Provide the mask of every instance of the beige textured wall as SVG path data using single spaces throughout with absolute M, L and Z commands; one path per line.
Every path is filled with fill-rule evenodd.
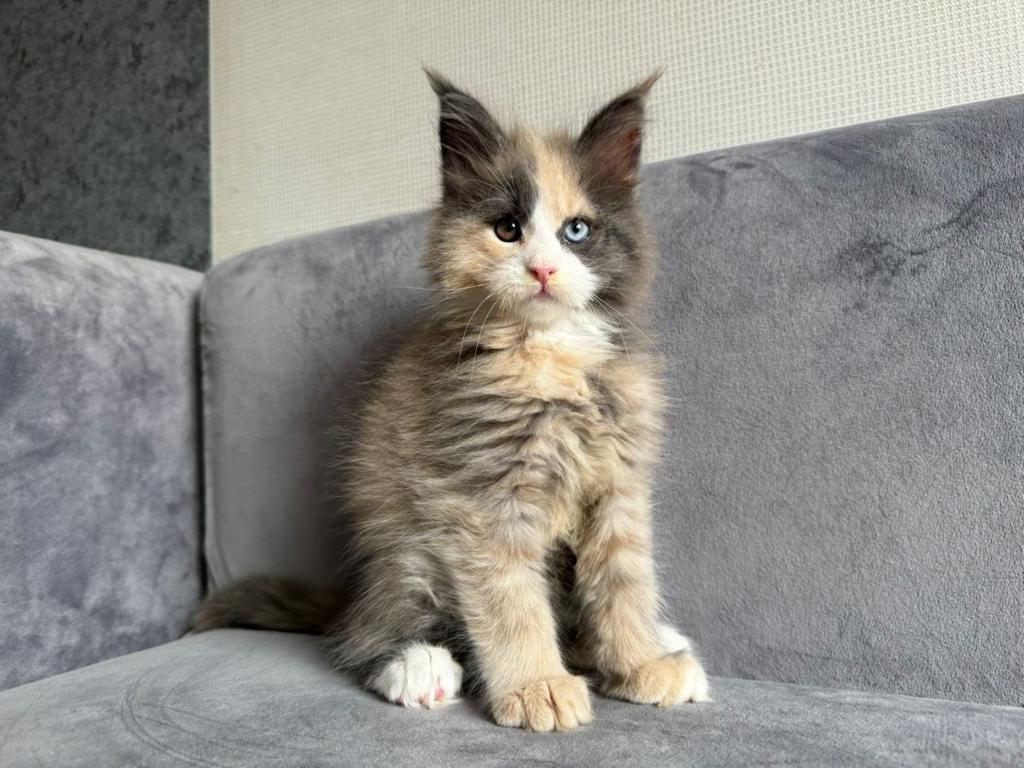
M 650 160 L 1000 96 L 1024 92 L 1024 0 L 588 0 L 526 0 L 402 2 L 287 0 L 211 0 L 213 219 L 213 253 L 216 260 L 282 238 L 432 205 L 436 189 L 435 104 L 419 66 L 430 63 L 508 116 L 513 114 L 542 126 L 579 122 L 588 110 L 659 65 L 667 71 L 655 90 L 645 158 Z

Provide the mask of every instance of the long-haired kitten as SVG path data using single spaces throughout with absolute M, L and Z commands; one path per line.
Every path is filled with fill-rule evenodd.
M 636 198 L 645 99 L 655 76 L 617 97 L 595 114 L 578 136 L 503 129 L 480 102 L 434 73 L 427 73 L 439 101 L 443 194 L 432 224 L 423 263 L 437 299 L 431 314 L 386 368 L 362 412 L 345 477 L 346 504 L 360 576 L 349 598 L 272 579 L 248 579 L 210 597 L 194 619 L 195 629 L 245 626 L 325 633 L 330 660 L 388 700 L 414 708 L 434 708 L 458 696 L 465 666 L 497 724 L 540 731 L 572 729 L 592 719 L 587 681 L 572 672 L 594 672 L 605 695 L 639 703 L 664 705 L 708 699 L 708 683 L 685 638 L 659 622 L 650 525 L 650 474 L 656 456 L 662 395 L 656 358 L 645 347 L 641 307 L 655 260 Z

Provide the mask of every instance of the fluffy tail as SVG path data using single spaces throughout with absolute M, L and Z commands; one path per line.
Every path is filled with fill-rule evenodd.
M 232 584 L 209 595 L 190 619 L 190 628 L 197 632 L 228 627 L 273 630 L 322 635 L 339 618 L 347 602 L 345 590 L 312 586 L 283 579 L 267 577 L 251 577 Z

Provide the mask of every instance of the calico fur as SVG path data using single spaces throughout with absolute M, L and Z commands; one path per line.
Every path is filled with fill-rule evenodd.
M 707 680 L 684 639 L 659 625 L 650 525 L 650 488 L 663 402 L 658 363 L 644 328 L 644 297 L 654 269 L 654 252 L 635 198 L 645 98 L 655 77 L 625 92 L 597 113 L 579 134 L 538 135 L 520 128 L 505 132 L 481 103 L 434 73 L 427 73 L 440 102 L 443 196 L 432 222 L 423 264 L 437 299 L 430 315 L 387 366 L 358 421 L 351 460 L 342 470 L 359 578 L 347 598 L 272 580 L 249 580 L 210 597 L 195 618 L 196 629 L 239 625 L 325 631 L 330 661 L 391 700 L 411 706 L 433 706 L 457 695 L 465 665 L 498 724 L 541 730 L 569 730 L 592 719 L 587 682 L 568 669 L 595 670 L 604 693 L 631 701 L 664 705 L 707 698 Z M 564 225 L 578 217 L 591 226 L 590 238 L 577 245 L 565 240 Z M 497 238 L 495 227 L 510 217 L 519 223 L 524 237 L 513 244 Z M 541 262 L 558 268 L 541 291 L 531 269 Z

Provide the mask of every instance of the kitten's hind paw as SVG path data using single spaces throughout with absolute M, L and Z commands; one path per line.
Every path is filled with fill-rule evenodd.
M 463 672 L 462 668 L 452 657 L 448 650 L 442 647 L 417 643 L 408 646 L 392 660 L 387 663 L 375 677 L 370 680 L 368 687 L 384 696 L 387 700 L 407 707 L 431 709 L 446 705 L 456 699 L 461 687 Z
M 676 652 L 646 663 L 627 675 L 606 681 L 604 692 L 609 696 L 637 703 L 656 704 L 660 706 L 669 706 L 686 702 L 702 702 L 710 700 L 707 677 L 699 662 L 686 652 Z
M 580 676 L 563 675 L 538 682 L 499 697 L 492 707 L 494 719 L 501 726 L 518 727 L 533 731 L 570 730 L 593 720 L 586 680 Z

